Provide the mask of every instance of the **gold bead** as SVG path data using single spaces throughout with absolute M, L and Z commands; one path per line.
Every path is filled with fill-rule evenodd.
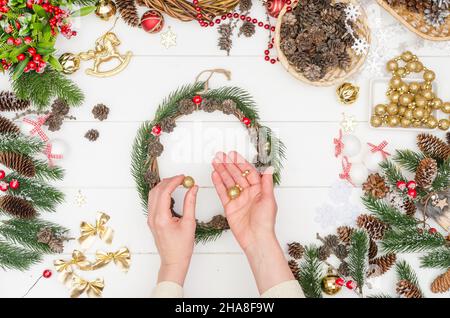
M 430 70 L 426 70 L 423 75 L 424 80 L 428 82 L 432 82 L 435 78 L 436 77 L 434 72 Z
M 388 60 L 386 67 L 389 72 L 393 72 L 397 70 L 398 68 L 398 62 L 395 60 L 390 60 L 389 62 Z
M 437 127 L 438 126 L 438 122 L 436 118 L 434 116 L 430 116 L 427 120 L 426 124 L 428 128 L 433 129 Z
M 346 104 L 350 104 L 354 103 L 357 99 L 359 95 L 359 87 L 353 84 L 347 82 L 342 84 L 337 88 L 336 92 L 338 96 L 341 103 Z
M 183 187 L 188 188 L 188 189 L 193 187 L 195 184 L 195 183 L 194 179 L 190 176 L 186 176 L 183 181 Z
M 419 120 L 423 119 L 425 115 L 425 111 L 424 108 L 420 107 L 418 107 L 413 110 L 413 116 L 414 118 Z
M 439 123 L 438 125 L 439 129 L 444 130 L 444 131 L 449 129 L 450 125 L 450 121 L 447 119 L 441 119 L 440 121 L 439 119 Z
M 402 94 L 399 99 L 399 103 L 404 106 L 408 106 L 409 104 L 413 102 L 413 96 L 410 94 Z
M 408 119 L 412 120 L 414 116 L 413 115 L 413 111 L 411 109 L 407 109 L 404 114 L 404 117 Z
M 412 126 L 415 128 L 419 128 L 422 127 L 422 123 L 418 120 L 416 120 L 412 122 Z
M 430 83 L 426 82 L 422 82 L 421 85 L 421 89 L 424 90 L 430 90 L 432 89 L 432 85 Z
M 414 62 L 416 63 L 416 72 L 418 73 L 422 72 L 424 68 L 423 64 L 419 61 Z
M 69 75 L 75 73 L 80 67 L 80 58 L 76 55 L 72 53 L 65 53 L 60 56 L 59 61 L 62 67 L 62 73 Z
M 409 89 L 409 85 L 403 82 L 399 88 L 397 89 L 402 93 L 407 93 Z
M 394 88 L 395 89 L 399 88 L 403 82 L 399 76 L 393 76 L 390 81 L 390 87 Z
M 419 92 L 420 88 L 420 84 L 416 82 L 413 82 L 409 84 L 409 92 L 415 94 Z
M 416 106 L 421 107 L 425 107 L 427 105 L 427 101 L 425 97 L 419 94 L 415 95 L 415 100 Z
M 394 115 L 398 114 L 398 106 L 396 104 L 392 103 L 387 106 L 386 110 L 389 115 Z
M 406 75 L 407 71 L 405 67 L 402 67 L 398 68 L 395 72 L 395 74 L 401 77 L 404 77 L 402 76 Z
M 401 58 L 403 61 L 408 62 L 412 60 L 414 56 L 411 51 L 407 51 L 403 53 L 402 52 Z
M 441 108 L 443 104 L 443 103 L 442 99 L 438 98 L 434 98 L 432 101 L 432 108 L 436 110 Z
M 411 125 L 411 120 L 406 118 L 402 118 L 401 121 L 401 127 L 405 128 L 409 128 Z
M 428 100 L 432 100 L 435 96 L 433 92 L 429 89 L 425 90 L 424 90 L 420 93 Z
M 394 103 L 398 103 L 400 95 L 400 93 L 398 92 L 392 92 L 389 96 L 390 101 Z
M 379 104 L 375 106 L 374 111 L 376 115 L 380 115 L 381 116 L 385 114 L 386 112 L 386 105 L 382 104 Z
M 421 63 L 416 61 L 411 61 L 406 64 L 406 66 L 407 70 L 411 72 L 418 72 L 419 67 L 418 63 Z
M 402 116 L 403 116 L 408 108 L 405 106 L 401 106 L 399 107 L 398 108 L 398 114 Z
M 397 127 L 399 125 L 400 121 L 399 117 L 395 115 L 393 116 L 388 116 L 387 120 L 387 124 L 391 127 Z
M 373 115 L 371 118 L 371 125 L 374 127 L 380 127 L 382 125 L 382 121 L 381 117 L 377 116 L 378 115 Z
M 239 197 L 241 192 L 241 188 L 236 185 L 228 189 L 228 197 L 232 200 L 233 200 Z
M 449 114 L 450 112 L 450 102 L 446 102 L 442 104 L 441 109 L 444 113 Z

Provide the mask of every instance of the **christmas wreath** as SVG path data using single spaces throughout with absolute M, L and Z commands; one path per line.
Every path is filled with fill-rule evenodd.
M 142 203 L 143 208 L 147 211 L 149 191 L 160 181 L 157 158 L 162 154 L 164 147 L 160 141 L 161 133 L 171 133 L 176 126 L 176 120 L 182 116 L 190 114 L 196 111 L 204 111 L 209 113 L 220 111 L 227 115 L 233 115 L 245 125 L 257 149 L 258 154 L 254 163 L 256 167 L 262 170 L 269 166 L 274 167 L 274 184 L 280 184 L 280 172 L 282 168 L 282 162 L 285 157 L 285 145 L 271 133 L 270 128 L 263 126 L 258 122 L 259 118 L 253 99 L 249 93 L 237 87 L 225 87 L 209 90 L 207 81 L 184 86 L 171 94 L 158 108 L 153 120 L 145 122 L 139 130 L 132 151 L 132 171 Z M 226 219 L 221 215 L 215 215 L 210 222 L 197 222 L 196 237 L 197 242 L 204 242 L 218 238 L 223 231 L 229 229 Z M 179 216 L 173 209 L 174 201 L 172 201 L 172 212 L 174 216 Z

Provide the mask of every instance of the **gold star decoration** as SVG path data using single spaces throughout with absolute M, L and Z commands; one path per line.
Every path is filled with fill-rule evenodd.
M 173 32 L 170 26 L 169 26 L 167 30 L 161 34 L 161 44 L 167 49 L 168 49 L 177 45 L 177 37 L 176 33 Z
M 348 133 L 350 132 L 354 132 L 355 128 L 356 128 L 357 124 L 355 117 L 356 116 L 351 115 L 347 115 L 344 113 L 342 113 L 343 118 L 340 124 L 343 130 L 343 131 Z
M 438 200 L 438 201 L 435 206 L 438 207 L 442 210 L 446 207 L 449 206 L 447 198 L 445 198 Z

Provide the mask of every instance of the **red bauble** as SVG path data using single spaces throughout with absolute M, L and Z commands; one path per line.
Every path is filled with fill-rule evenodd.
M 415 189 L 416 187 L 416 182 L 414 181 L 409 181 L 406 185 L 407 188 L 410 189 Z
M 192 100 L 192 101 L 197 105 L 201 104 L 202 100 L 202 97 L 199 95 L 197 95 L 193 97 Z
M 1 181 L 0 182 L 0 191 L 5 192 L 8 190 L 8 183 Z
M 278 16 L 281 11 L 286 3 L 286 0 L 268 0 L 266 4 L 266 8 L 269 15 L 275 18 L 278 18 Z
M 48 269 L 47 269 L 43 271 L 42 276 L 45 278 L 50 278 L 52 275 L 52 271 Z
M 350 280 L 346 282 L 346 287 L 349 289 L 355 289 L 356 287 L 356 283 L 354 281 Z
M 408 189 L 408 192 L 407 193 L 409 197 L 413 198 L 413 199 L 417 197 L 417 191 L 414 189 Z
M 396 185 L 398 189 L 402 191 L 406 189 L 406 182 L 402 180 L 400 181 L 398 181 Z
M 342 278 L 337 278 L 335 282 L 338 286 L 343 286 L 345 284 L 345 280 Z
M 152 129 L 152 134 L 155 136 L 159 136 L 161 133 L 161 127 L 159 125 L 155 125 Z
M 162 29 L 164 25 L 164 18 L 162 14 L 159 11 L 155 10 L 149 10 L 142 15 L 141 20 L 141 25 L 144 30 L 145 31 L 149 33 L 157 33 L 162 30 Z
M 244 117 L 242 121 L 246 126 L 250 126 L 251 124 L 251 120 L 249 118 L 245 117 Z
M 429 231 L 430 234 L 436 234 L 437 233 L 437 229 L 435 228 L 430 228 Z
M 9 187 L 14 190 L 18 189 L 20 185 L 19 181 L 16 179 L 12 179 L 9 184 Z
M 6 174 L 4 170 L 0 170 L 0 180 L 4 178 L 5 178 Z

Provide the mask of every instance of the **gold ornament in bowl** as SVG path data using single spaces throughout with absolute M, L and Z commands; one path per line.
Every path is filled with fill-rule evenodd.
M 76 54 L 70 53 L 65 53 L 60 56 L 59 61 L 62 67 L 62 72 L 65 74 L 69 75 L 75 73 L 80 67 L 80 59 Z
M 336 280 L 340 278 L 331 268 L 329 268 L 327 274 L 322 280 L 321 285 L 322 291 L 328 295 L 334 295 L 338 293 L 341 289 L 342 287 L 336 283 Z
M 353 84 L 346 82 L 345 82 L 338 87 L 336 91 L 337 94 L 341 103 L 348 105 L 349 104 L 353 104 L 357 99 L 359 95 L 359 87 Z

